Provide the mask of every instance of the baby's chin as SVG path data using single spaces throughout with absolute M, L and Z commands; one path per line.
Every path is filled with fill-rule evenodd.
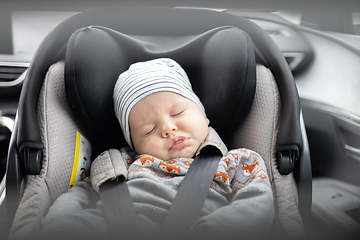
M 165 161 L 177 158 L 194 158 L 195 155 L 197 151 L 197 147 L 196 149 L 193 147 L 189 146 L 185 148 L 180 150 L 172 151 L 173 150 L 165 151 L 161 151 L 153 149 L 155 151 L 149 151 L 145 152 L 137 151 L 135 147 L 135 150 L 139 156 L 144 154 L 152 156 L 164 161 Z
M 194 158 L 196 153 L 196 150 L 195 152 L 193 151 L 185 154 L 178 154 L 175 156 L 170 157 L 169 159 L 178 158 Z
M 178 151 L 180 152 L 175 152 L 167 155 L 165 156 L 166 155 L 160 156 L 158 157 L 154 155 L 156 157 L 164 161 L 171 160 L 169 159 L 182 158 L 193 158 L 195 156 L 196 152 L 197 151 Z

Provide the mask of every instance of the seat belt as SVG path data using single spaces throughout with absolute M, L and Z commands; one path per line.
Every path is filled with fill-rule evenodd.
M 221 152 L 215 147 L 209 145 L 202 149 L 200 154 L 196 156 L 180 186 L 178 191 L 161 228 L 164 234 L 164 231 L 170 233 L 173 229 L 177 232 L 186 233 L 192 225 L 199 217 L 220 160 L 222 156 Z M 131 231 L 137 223 L 137 215 L 124 177 L 120 177 L 117 181 L 109 181 L 102 184 L 99 191 L 103 204 L 105 216 L 107 222 L 112 236 L 120 236 L 117 234 L 130 234 L 134 235 L 134 231 Z
M 200 154 L 195 158 L 184 178 L 166 217 L 161 227 L 162 231 L 168 232 L 170 233 L 176 230 L 177 233 L 186 233 L 199 217 L 205 201 L 208 194 L 215 174 L 222 156 L 220 150 L 213 146 L 209 145 L 202 149 Z
M 103 208 L 106 221 L 108 225 L 109 229 L 110 236 L 132 236 L 136 235 L 131 230 L 135 228 L 138 222 L 136 213 L 131 196 L 127 187 L 126 180 L 124 176 L 119 176 L 117 180 L 108 181 L 100 185 L 99 190 L 100 196 L 103 202 Z

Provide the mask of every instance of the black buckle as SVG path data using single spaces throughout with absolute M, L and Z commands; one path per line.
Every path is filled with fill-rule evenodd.
M 27 174 L 34 175 L 39 175 L 42 167 L 42 149 L 28 147 L 24 147 L 21 151 L 21 155 L 23 160 L 24 168 L 24 169 Z
M 293 172 L 295 164 L 295 162 L 299 159 L 300 155 L 299 147 L 296 145 L 284 145 L 280 146 L 277 146 L 277 157 L 278 169 L 281 175 L 287 175 L 292 172 Z

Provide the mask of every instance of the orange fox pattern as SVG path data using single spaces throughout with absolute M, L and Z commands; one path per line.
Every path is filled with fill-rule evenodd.
M 257 160 L 254 160 L 253 164 L 249 165 L 244 163 L 242 163 L 242 169 L 245 176 L 251 176 L 252 173 L 258 168 L 259 164 Z
M 229 180 L 229 176 L 226 172 L 216 171 L 214 178 L 214 180 L 216 180 L 225 184 L 226 185 L 230 185 Z
M 153 164 L 154 160 L 154 158 L 152 157 L 141 157 L 135 161 L 134 164 L 139 165 L 145 167 L 149 167 Z
M 264 165 L 260 165 L 261 157 L 256 153 L 250 150 L 244 149 L 231 150 L 226 157 L 222 158 L 220 162 L 217 170 L 215 174 L 214 179 L 212 186 L 219 191 L 224 192 L 231 193 L 231 192 L 235 193 L 250 183 L 257 178 L 266 179 L 267 175 L 266 170 L 263 169 Z
M 162 162 L 160 162 L 160 166 L 159 166 L 161 170 L 165 172 L 172 173 L 180 174 L 181 169 L 180 168 L 180 167 L 169 164 Z
M 212 188 L 217 191 L 228 194 L 232 193 L 236 193 L 240 190 L 247 191 L 246 186 L 254 181 L 262 180 L 266 180 L 268 177 L 263 161 L 259 155 L 251 150 L 243 149 L 230 150 L 228 155 L 222 158 L 220 161 L 212 182 Z M 165 179 L 167 185 L 172 183 L 170 182 L 177 182 L 179 178 L 176 179 L 174 175 L 179 176 L 184 176 L 193 162 L 193 159 L 185 158 L 173 159 L 166 161 L 161 160 L 149 155 L 142 155 L 129 166 L 129 172 L 128 179 L 146 176 L 146 174 L 154 175 Z

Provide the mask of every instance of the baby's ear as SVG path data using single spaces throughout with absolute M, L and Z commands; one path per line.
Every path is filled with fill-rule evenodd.
M 207 117 L 206 119 L 208 127 L 210 122 L 210 121 Z

